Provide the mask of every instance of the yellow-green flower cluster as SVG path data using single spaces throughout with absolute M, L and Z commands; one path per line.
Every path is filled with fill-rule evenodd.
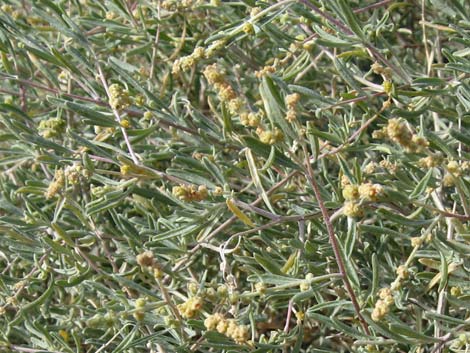
M 65 170 L 65 175 L 67 179 L 67 182 L 71 185 L 76 185 L 84 178 L 88 179 L 91 175 L 93 173 L 89 170 L 82 167 L 84 166 L 77 164 L 75 164 L 75 165 L 67 167 Z
M 146 101 L 144 96 L 140 94 L 134 97 L 134 104 L 139 107 L 145 106 L 144 105 Z
M 142 267 L 150 267 L 154 265 L 154 256 L 152 252 L 147 250 L 140 254 L 136 256 L 137 263 Z
M 265 283 L 263 282 L 257 282 L 254 287 L 256 293 L 261 294 L 259 295 L 264 295 L 266 293 L 267 287 Z
M 400 119 L 393 118 L 389 120 L 385 131 L 388 137 L 393 141 L 399 144 L 404 146 L 408 146 L 412 139 L 412 134 L 406 123 Z
M 190 9 L 195 6 L 199 5 L 204 4 L 204 0 L 163 0 L 161 4 L 162 9 L 169 11 L 183 10 Z
M 380 167 L 381 167 L 385 169 L 390 173 L 393 174 L 397 172 L 398 166 L 396 162 L 391 162 L 388 160 L 383 160 L 379 163 Z
M 470 163 L 467 161 L 462 162 L 464 163 L 460 163 L 454 160 L 450 160 L 447 164 L 445 168 L 446 169 L 446 173 L 443 178 L 442 181 L 442 185 L 445 187 L 451 187 L 455 185 L 456 179 L 462 176 L 462 174 L 470 169 Z M 442 162 L 442 157 L 441 160 Z
M 205 51 L 205 56 L 206 58 L 210 58 L 214 56 L 215 53 L 226 46 L 226 40 L 222 39 L 221 39 L 214 42 L 210 45 L 209 45 Z
M 390 80 L 392 75 L 392 71 L 390 68 L 386 68 L 377 62 L 375 62 L 375 63 L 371 65 L 371 69 L 374 73 L 378 75 L 382 75 L 386 80 Z
M 61 135 L 64 132 L 65 128 L 65 122 L 63 119 L 59 118 L 51 118 L 47 120 L 43 120 L 39 123 L 38 130 L 40 135 L 47 139 L 57 137 Z
M 11 14 L 14 10 L 13 6 L 8 4 L 3 4 L 0 8 L 3 11 L 8 14 Z
M 141 321 L 143 320 L 145 316 L 145 312 L 144 308 L 146 304 L 146 299 L 144 298 L 138 298 L 135 303 L 135 309 L 136 309 L 133 315 L 134 317 L 137 321 Z
M 371 65 L 371 69 L 375 74 L 380 75 L 382 76 L 383 80 L 383 88 L 384 92 L 388 94 L 390 96 L 394 89 L 392 81 L 392 71 L 390 68 L 386 68 L 377 62 L 375 62 L 375 63 Z M 387 105 L 391 102 L 387 101 Z
M 193 52 L 190 55 L 181 57 L 174 62 L 172 68 L 172 73 L 174 74 L 178 74 L 182 71 L 186 71 L 190 69 L 194 66 L 202 59 L 206 56 L 205 49 L 202 47 L 196 47 Z
M 458 297 L 462 295 L 463 293 L 462 288 L 458 286 L 454 286 L 450 288 L 450 294 L 453 296 Z
M 393 118 L 388 121 L 388 125 L 380 130 L 373 131 L 373 138 L 387 138 L 400 145 L 405 148 L 407 152 L 413 153 L 417 152 L 418 153 L 423 152 L 430 143 L 424 137 L 414 134 L 409 128 L 404 120 L 399 118 Z
M 243 32 L 249 35 L 251 35 L 255 33 L 255 30 L 253 24 L 250 22 L 246 22 L 242 27 Z
M 14 10 L 16 9 L 11 5 L 5 4 L 1 6 L 0 9 L 6 13 L 11 15 L 12 18 L 16 20 L 22 17 L 22 13 L 18 10 Z
M 118 320 L 117 316 L 116 316 L 115 312 L 110 310 L 105 314 L 96 314 L 90 318 L 86 321 L 86 325 L 89 327 L 95 328 L 112 327 L 115 325 Z
M 56 195 L 65 187 L 65 180 L 66 180 L 64 171 L 61 169 L 57 169 L 55 172 L 54 179 L 50 185 L 49 186 L 45 194 L 46 198 L 49 199 L 53 198 Z
M 152 252 L 147 250 L 139 254 L 136 258 L 138 265 L 139 265 L 143 268 L 147 268 L 153 270 L 153 274 L 156 279 L 158 279 L 162 277 L 163 276 L 163 272 L 159 264 L 156 263 Z
M 359 189 L 358 185 L 352 184 L 348 184 L 343 186 L 342 194 L 345 200 L 355 200 L 359 199 Z
M 345 200 L 343 210 L 343 214 L 349 217 L 361 217 L 364 213 L 363 209 L 360 203 L 360 200 L 369 201 L 376 201 L 383 193 L 383 187 L 379 184 L 374 184 L 367 182 L 359 185 L 349 184 L 343 185 L 342 193 Z
M 122 110 L 128 108 L 131 104 L 131 100 L 129 96 L 129 92 L 126 90 L 124 90 L 122 86 L 118 84 L 113 84 L 109 86 L 109 103 L 112 108 L 116 110 Z
M 392 292 L 390 288 L 382 288 L 379 292 L 379 298 L 380 298 L 376 303 L 372 313 L 371 317 L 375 322 L 382 320 L 390 311 L 390 307 L 393 305 L 394 301 L 392 294 Z
M 203 59 L 207 59 L 213 57 L 216 52 L 226 46 L 226 41 L 222 39 L 214 42 L 206 48 L 198 46 L 193 51 L 190 55 L 184 56 L 174 61 L 172 68 L 172 74 L 178 74 L 182 71 L 188 71 Z
M 421 158 L 418 162 L 418 165 L 423 168 L 427 168 L 428 169 L 440 166 L 443 163 L 444 159 L 442 155 L 440 154 L 433 154 L 426 157 Z
M 252 7 L 250 10 L 250 17 L 252 18 L 256 16 L 262 11 L 261 7 Z
M 446 173 L 442 179 L 442 185 L 445 187 L 449 188 L 454 186 L 455 184 L 455 178 L 453 174 L 447 173 L 447 175 Z
M 289 122 L 293 122 L 297 117 L 297 107 L 298 103 L 300 100 L 300 94 L 296 93 L 292 93 L 294 94 L 287 95 L 285 98 L 286 108 L 287 106 L 288 110 L 286 114 L 286 118 Z
M 252 127 L 258 127 L 260 124 L 263 113 L 261 113 L 261 111 L 257 113 L 251 112 L 244 112 L 240 114 L 240 120 L 242 124 L 242 125 Z
M 367 183 L 363 183 L 359 186 L 358 190 L 360 198 L 361 198 L 368 201 L 377 201 L 378 197 L 380 197 L 383 193 L 383 187 L 379 184 L 373 184 L 369 182 Z
M 233 88 L 227 81 L 225 75 L 217 64 L 213 64 L 208 66 L 204 69 L 203 73 L 207 80 L 210 85 L 212 85 L 217 92 L 219 97 L 220 101 L 226 104 L 231 114 L 241 114 L 245 113 L 245 102 L 238 96 L 236 92 Z
M 215 330 L 222 334 L 226 335 L 228 337 L 232 338 L 235 342 L 239 344 L 243 344 L 247 342 L 249 337 L 249 327 L 245 325 L 238 325 L 235 320 L 231 319 L 226 319 L 221 313 L 216 313 L 206 318 L 204 322 L 205 327 L 209 330 Z
M 398 290 L 402 287 L 402 283 L 409 278 L 409 271 L 407 266 L 405 265 L 399 265 L 396 271 L 397 277 L 391 285 L 391 290 L 394 291 Z
M 197 189 L 195 185 L 181 185 L 177 186 L 174 186 L 171 193 L 181 200 L 186 202 L 199 201 L 205 200 L 208 196 L 208 191 L 206 185 L 201 185 L 197 187 Z
M 270 65 L 271 66 L 265 66 L 260 70 L 255 72 L 255 76 L 258 78 L 261 78 L 268 75 L 273 73 L 276 72 L 276 68 L 274 66 Z
M 199 296 L 195 296 L 190 298 L 185 302 L 181 304 L 177 305 L 178 310 L 183 318 L 192 318 L 196 316 L 198 314 L 202 307 L 203 303 L 203 299 Z
M 272 130 L 265 130 L 260 127 L 259 126 L 256 132 L 257 132 L 259 138 L 262 143 L 272 145 L 283 140 L 284 139 L 284 135 L 281 130 L 276 127 Z
M 364 168 L 364 173 L 367 174 L 374 174 L 378 166 L 379 165 L 375 162 L 369 162 Z
M 113 20 L 117 18 L 118 16 L 118 14 L 112 11 L 107 11 L 105 15 L 105 18 L 108 20 Z
M 59 74 L 57 78 L 58 78 L 59 82 L 63 84 L 66 84 L 70 77 L 70 73 L 68 71 L 62 70 Z
M 357 217 L 361 217 L 364 215 L 364 211 L 360 204 L 358 202 L 354 201 L 346 201 L 343 206 L 343 213 L 345 216 L 354 218 Z
M 454 160 L 450 160 L 452 161 L 449 161 L 446 167 L 448 172 L 453 175 L 457 177 L 461 176 L 462 174 L 462 169 L 458 162 Z

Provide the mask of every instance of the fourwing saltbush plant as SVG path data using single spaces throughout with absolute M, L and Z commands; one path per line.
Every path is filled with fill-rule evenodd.
M 0 351 L 14 352 L 466 352 L 470 347 L 469 325 L 470 217 L 470 8 L 467 0 L 389 0 L 177 1 L 3 0 L 0 12 L 0 231 Z

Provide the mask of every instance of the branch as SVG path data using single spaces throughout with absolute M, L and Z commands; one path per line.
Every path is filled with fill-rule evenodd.
M 370 334 L 367 323 L 360 312 L 360 308 L 357 299 L 346 272 L 346 268 L 340 253 L 339 246 L 331 220 L 329 213 L 323 202 L 318 185 L 315 179 L 314 173 L 310 163 L 310 159 L 305 144 L 303 148 L 305 156 L 305 162 L 307 170 L 307 177 L 312 187 L 326 225 L 329 238 L 343 282 L 346 289 L 351 299 L 354 309 L 365 332 L 368 336 Z

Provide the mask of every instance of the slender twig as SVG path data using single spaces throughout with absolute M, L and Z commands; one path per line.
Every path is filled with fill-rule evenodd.
M 188 253 L 186 257 L 181 260 L 172 268 L 172 272 L 176 272 L 178 270 L 202 247 L 201 243 L 205 243 L 227 228 L 231 225 L 238 220 L 238 217 L 232 216 L 213 231 L 206 236 L 199 240 L 199 243 L 194 246 Z M 299 173 L 297 170 L 290 173 L 283 179 L 268 190 L 265 194 L 269 195 L 289 181 L 291 178 Z M 254 206 L 257 205 L 263 201 L 261 196 L 250 204 Z
M 293 308 L 293 299 L 289 300 L 288 308 L 287 312 L 286 321 L 284 328 L 284 333 L 288 333 L 289 329 L 290 319 L 291 321 L 291 316 Z
M 353 10 L 354 13 L 361 13 L 366 12 L 370 10 L 385 6 L 394 1 L 396 0 L 384 0 L 373 4 L 360 8 Z
M 90 257 L 79 248 L 81 247 L 75 246 L 74 248 L 75 252 L 85 260 L 97 273 L 102 274 L 105 272 L 93 261 L 89 258 Z
M 431 72 L 432 66 L 432 61 L 430 57 L 429 47 L 427 42 L 427 38 L 426 27 L 424 23 L 425 21 L 425 0 L 421 0 L 421 14 L 422 36 L 422 40 L 424 45 L 426 60 L 426 74 L 429 76 Z
M 452 339 L 453 339 L 453 336 L 451 332 L 449 332 L 444 336 L 440 338 L 440 342 L 436 344 L 434 348 L 432 349 L 430 353 L 434 353 L 442 351 L 442 349 L 445 345 L 446 343 Z
M 369 125 L 377 119 L 384 111 L 386 109 L 389 107 L 389 104 L 383 104 L 382 108 L 372 117 L 363 124 L 362 124 L 360 128 L 353 133 L 348 139 L 347 141 L 338 146 L 332 150 L 325 152 L 318 156 L 318 160 L 337 153 L 343 149 L 348 145 L 353 142 L 356 138 L 358 136 L 365 130 L 369 127 Z M 326 144 L 321 147 L 324 148 L 326 147 Z M 386 102 L 390 102 L 390 99 L 389 101 Z
M 65 93 L 67 92 L 62 92 L 57 89 L 42 85 L 29 80 L 22 79 L 12 76 L 0 73 L 0 77 L 13 80 L 21 84 L 40 89 L 49 92 L 56 94 L 65 96 L 71 98 L 95 103 L 99 105 L 107 105 L 107 103 L 97 99 L 85 97 L 80 95 Z
M 20 96 L 20 93 L 18 92 L 5 89 L 0 88 L 0 93 L 8 94 L 14 96 Z
M 184 329 L 184 322 L 180 314 L 178 309 L 174 304 L 171 299 L 167 289 L 161 279 L 157 278 L 157 283 L 162 294 L 162 296 L 164 300 L 177 320 L 178 320 L 181 325 L 180 326 L 181 335 L 185 338 L 186 337 L 186 333 Z
M 38 84 L 32 81 L 21 79 L 0 73 L 0 77 L 11 79 L 19 83 L 42 90 L 66 97 L 86 102 L 90 102 L 103 107 L 108 107 L 109 103 L 102 100 L 64 92 L 57 89 Z M 167 127 L 171 127 L 185 132 L 192 135 L 199 136 L 201 135 L 197 130 L 177 124 L 171 121 L 158 117 L 158 124 Z M 207 139 L 212 143 L 224 146 L 228 148 L 238 148 L 237 146 L 225 143 L 219 139 L 206 135 Z M 126 109 L 125 111 L 129 116 L 138 117 L 142 116 L 144 112 L 134 109 Z M 19 96 L 19 93 L 0 89 L 0 92 Z
M 297 0 L 302 3 L 324 18 L 329 22 L 333 24 L 345 34 L 348 35 L 354 35 L 354 32 L 347 27 L 343 22 L 335 18 L 329 14 L 323 11 L 319 8 L 311 3 L 307 0 Z M 389 67 L 399 76 L 407 82 L 409 81 L 408 77 L 396 66 L 392 63 L 387 60 L 374 46 L 369 43 L 364 43 L 365 46 L 369 51 L 371 55 L 388 67 Z
M 323 11 L 319 8 L 307 0 L 298 0 L 298 1 L 311 9 L 318 14 L 323 17 L 329 22 L 333 24 L 337 27 L 343 32 L 348 35 L 353 35 L 354 33 L 344 24 L 339 20 L 335 19 L 334 17 L 327 13 Z
M 281 216 L 277 215 L 265 210 L 246 203 L 238 200 L 233 201 L 240 207 L 249 210 L 267 218 L 269 218 L 273 220 L 277 220 L 281 218 Z
M 133 161 L 136 165 L 140 164 L 139 160 L 136 155 L 131 144 L 126 130 L 124 127 L 120 126 L 120 128 L 124 138 L 126 144 L 130 155 Z M 111 100 L 111 95 L 109 91 L 109 87 L 107 83 L 106 79 L 98 60 L 96 62 L 97 70 L 98 68 L 99 77 L 105 90 L 109 100 L 110 98 Z M 120 125 L 121 122 L 121 117 L 118 111 L 114 108 L 110 106 L 112 110 L 116 120 Z
M 368 96 L 362 96 L 338 102 L 323 108 L 321 108 L 322 112 L 324 110 L 329 110 L 343 105 L 352 104 L 367 100 L 373 97 L 378 97 L 387 95 L 387 93 L 385 92 L 377 92 Z
M 307 178 L 313 190 L 322 214 L 327 230 L 331 246 L 333 250 L 338 267 L 345 287 L 350 297 L 357 316 L 365 333 L 369 335 L 369 329 L 367 324 L 360 311 L 360 307 L 355 293 L 348 278 L 345 265 L 340 252 L 339 246 L 332 223 L 330 219 L 330 216 L 328 211 L 324 204 L 313 170 L 311 166 L 309 154 L 304 143 L 303 148 L 305 156 L 305 161 L 307 172 Z
M 158 23 L 152 50 L 151 62 L 150 67 L 150 71 L 149 75 L 150 79 L 154 78 L 155 65 L 156 61 L 157 50 L 159 42 L 161 27 L 161 23 L 160 25 L 161 19 L 161 14 L 160 16 L 161 8 L 161 0 L 159 0 L 157 6 L 157 19 Z
M 431 205 L 424 204 L 418 201 L 413 201 L 413 204 L 419 207 L 422 207 L 431 211 L 439 213 L 442 216 L 448 218 L 455 218 L 464 221 L 470 221 L 470 216 L 458 214 L 453 212 L 445 211 L 444 207 L 443 209 L 439 208 L 442 206 L 438 206 L 438 208 L 430 206 Z
M 24 112 L 28 111 L 27 110 L 27 99 L 26 90 L 24 86 L 22 85 L 19 86 L 19 90 L 21 109 Z

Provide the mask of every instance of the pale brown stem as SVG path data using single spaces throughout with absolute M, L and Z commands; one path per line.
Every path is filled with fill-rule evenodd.
M 351 299 L 354 309 L 364 331 L 368 335 L 370 334 L 368 326 L 360 311 L 360 307 L 355 293 L 348 278 L 345 265 L 340 252 L 339 246 L 331 220 L 329 213 L 324 204 L 310 161 L 309 155 L 305 145 L 303 147 L 305 155 L 305 162 L 307 170 L 307 177 L 312 187 L 324 220 L 327 230 L 331 246 L 333 250 L 338 267 L 345 287 Z

